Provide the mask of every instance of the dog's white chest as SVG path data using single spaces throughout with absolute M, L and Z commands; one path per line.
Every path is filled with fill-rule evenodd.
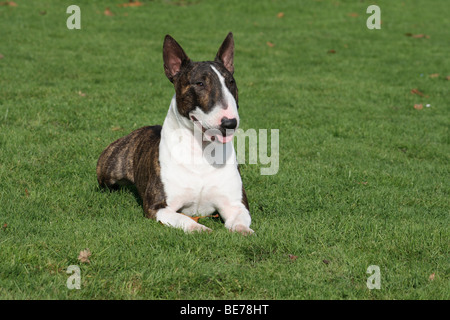
M 189 215 L 203 215 L 210 214 L 219 209 L 240 203 L 242 199 L 242 181 L 237 168 L 235 152 L 231 141 L 228 149 L 224 153 L 224 161 L 218 165 L 210 165 L 205 158 L 205 151 L 195 140 L 190 131 L 182 128 L 174 129 L 169 115 L 163 126 L 159 150 L 160 174 L 166 197 L 166 204 L 176 211 Z

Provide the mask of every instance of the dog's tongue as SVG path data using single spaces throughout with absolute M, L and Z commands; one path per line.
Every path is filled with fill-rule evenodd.
M 224 144 L 227 143 L 232 140 L 233 136 L 233 135 L 224 136 L 220 135 L 217 135 L 216 137 L 220 143 Z

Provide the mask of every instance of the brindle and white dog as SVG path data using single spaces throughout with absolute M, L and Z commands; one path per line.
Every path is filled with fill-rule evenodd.
M 138 129 L 110 144 L 100 156 L 97 166 L 97 174 L 99 185 L 111 188 L 129 184 L 135 185 L 143 203 L 144 212 L 146 217 L 155 219 L 165 225 L 182 229 L 186 232 L 212 230 L 192 220 L 189 216 L 207 215 L 217 211 L 229 230 L 247 234 L 254 233 L 249 227 L 251 222 L 247 198 L 242 183 L 232 139 L 239 124 L 238 105 L 238 89 L 233 77 L 234 41 L 230 32 L 219 49 L 214 61 L 195 62 L 190 59 L 178 43 L 169 34 L 165 38 L 163 48 L 164 69 L 167 77 L 173 83 L 175 91 L 163 126 L 149 126 Z M 206 150 L 221 153 L 222 162 L 211 161 L 211 156 L 206 154 Z

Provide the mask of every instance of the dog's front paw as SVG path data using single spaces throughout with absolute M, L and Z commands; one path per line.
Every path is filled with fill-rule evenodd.
M 239 224 L 235 226 L 229 231 L 236 232 L 237 232 L 242 234 L 246 236 L 249 235 L 253 234 L 254 232 L 253 230 L 246 226 L 241 224 Z
M 186 228 L 185 232 L 189 233 L 198 232 L 205 232 L 205 231 L 209 233 L 213 230 L 203 225 L 198 223 L 193 223 L 195 224 L 191 224 Z

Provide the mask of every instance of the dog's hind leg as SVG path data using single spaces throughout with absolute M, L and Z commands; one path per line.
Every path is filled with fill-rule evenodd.
M 134 137 L 133 133 L 129 135 L 119 139 L 112 143 L 103 151 L 98 160 L 96 169 L 97 173 L 97 179 L 100 186 L 112 189 L 116 189 L 121 186 L 126 185 L 134 184 L 133 155 L 133 150 L 129 147 L 134 145 L 129 143 Z

